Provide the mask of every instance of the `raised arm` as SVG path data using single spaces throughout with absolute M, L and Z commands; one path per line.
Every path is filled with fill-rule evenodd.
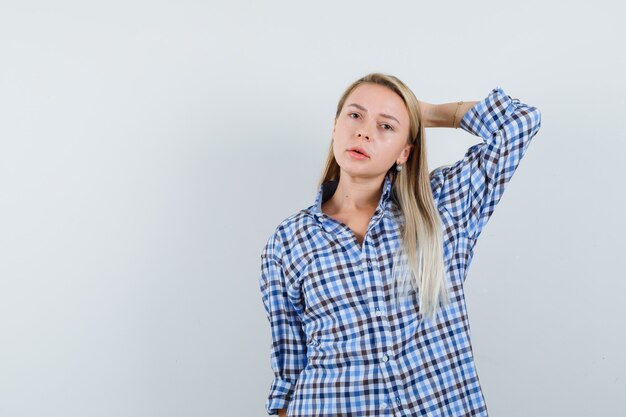
M 466 152 L 463 158 L 450 166 L 436 169 L 431 173 L 431 182 L 433 193 L 439 207 L 443 207 L 456 221 L 458 227 L 468 238 L 476 240 L 492 214 L 502 195 L 525 153 L 532 139 L 537 133 L 541 125 L 541 114 L 538 109 L 509 96 L 502 88 L 496 87 L 480 102 L 467 102 L 475 104 L 460 117 L 459 127 L 468 132 L 483 139 L 480 143 L 471 146 Z M 449 116 L 452 106 L 448 103 L 442 107 L 426 109 L 430 115 L 435 114 Z
M 418 101 L 422 115 L 422 122 L 425 128 L 442 127 L 452 128 L 450 127 L 458 128 L 462 119 L 469 109 L 479 102 L 477 101 L 465 101 L 459 105 L 458 102 L 445 103 L 441 104 L 433 104 L 422 101 Z

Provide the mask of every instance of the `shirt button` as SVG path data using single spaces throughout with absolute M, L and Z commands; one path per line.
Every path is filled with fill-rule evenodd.
M 381 316 L 382 315 L 382 311 L 380 311 L 379 307 L 376 307 L 375 312 L 375 313 L 377 316 Z
M 369 268 L 371 271 L 372 265 L 372 264 L 370 260 L 368 260 L 367 263 L 368 270 Z
M 400 397 L 398 396 L 397 395 L 395 399 L 397 404 L 400 404 L 401 400 L 400 402 Z
M 383 402 L 382 404 L 382 408 L 388 408 L 389 406 L 390 405 L 386 402 Z
M 383 362 L 387 362 L 389 359 L 388 355 L 386 354 L 384 354 L 381 359 L 382 359 Z

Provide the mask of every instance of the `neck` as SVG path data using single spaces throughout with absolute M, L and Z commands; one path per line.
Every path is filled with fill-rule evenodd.
M 377 207 L 382 191 L 382 185 L 384 182 L 384 176 L 381 178 L 367 178 L 355 177 L 342 173 L 339 180 L 335 193 L 325 204 L 331 213 L 335 213 L 340 212 L 344 213 L 349 212 L 372 211 Z

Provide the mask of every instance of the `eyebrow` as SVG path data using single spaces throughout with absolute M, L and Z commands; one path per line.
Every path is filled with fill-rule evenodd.
M 367 113 L 368 111 L 366 108 L 360 105 L 355 103 L 352 103 L 347 106 L 352 106 L 356 107 L 361 110 Z M 400 125 L 400 122 L 394 117 L 393 116 L 381 113 L 380 112 L 380 116 L 391 119 L 395 121 Z

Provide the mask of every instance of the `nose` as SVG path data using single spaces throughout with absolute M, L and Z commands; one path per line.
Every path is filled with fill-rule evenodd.
M 373 126 L 370 126 L 370 123 L 375 123 L 373 120 L 372 122 L 362 123 L 356 128 L 358 138 L 364 138 L 368 142 L 371 138 L 370 129 L 374 129 L 377 127 Z

